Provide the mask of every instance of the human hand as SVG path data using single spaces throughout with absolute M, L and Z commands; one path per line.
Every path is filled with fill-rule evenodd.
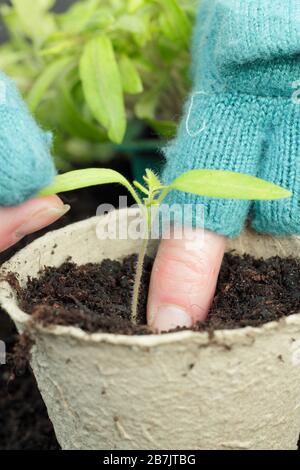
M 42 188 L 50 184 L 56 173 L 51 155 L 52 135 L 41 130 L 31 115 L 13 81 L 0 71 L 0 82 L 2 93 L 0 104 L 0 124 L 1 134 L 0 157 L 0 252 L 15 244 L 26 235 L 34 232 L 56 221 L 70 209 L 57 197 L 35 198 Z
M 164 240 L 160 245 L 151 280 L 148 308 L 148 323 L 155 329 L 161 331 L 180 326 L 191 326 L 194 321 L 205 319 L 212 298 L 224 250 L 226 237 L 237 237 L 247 223 L 258 232 L 268 233 L 274 236 L 300 235 L 300 186 L 299 182 L 300 126 L 299 102 L 291 96 L 299 68 L 299 37 L 293 33 L 297 30 L 297 2 L 293 0 L 282 2 L 282 8 L 270 0 L 264 2 L 232 0 L 225 2 L 211 2 L 207 0 L 201 2 L 194 34 L 192 55 L 193 59 L 192 68 L 193 88 L 175 139 L 165 149 L 166 163 L 162 180 L 164 184 L 168 184 L 181 174 L 193 169 L 227 170 L 259 177 L 288 189 L 292 194 L 291 199 L 257 201 L 227 200 L 215 198 L 198 197 L 190 193 L 183 194 L 174 192 L 169 197 L 169 205 L 203 206 L 205 226 L 207 230 L 202 247 L 193 251 L 187 250 L 185 240 Z M 266 41 L 266 24 L 274 36 Z M 255 41 L 248 40 L 255 36 Z
M 0 208 L 0 252 L 4 251 L 19 241 L 25 236 L 41 229 L 54 222 L 64 215 L 71 208 L 67 205 L 64 205 L 62 201 L 56 196 L 50 196 L 52 197 L 34 198 L 18 206 L 6 208 Z
M 221 265 L 225 249 L 226 237 L 217 234 L 210 231 L 198 229 L 194 232 L 190 228 L 180 240 L 173 239 L 161 241 L 153 268 L 148 299 L 147 317 L 149 326 L 157 332 L 166 331 L 180 327 L 190 327 L 197 322 L 205 320 L 212 302 Z

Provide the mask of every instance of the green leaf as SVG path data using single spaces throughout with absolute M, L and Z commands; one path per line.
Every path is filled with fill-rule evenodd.
M 133 13 L 140 8 L 145 5 L 145 0 L 128 0 L 128 4 L 127 8 L 129 13 Z
M 80 75 L 86 100 L 93 115 L 108 131 L 108 135 L 113 142 L 120 143 L 122 142 L 126 129 L 126 117 L 122 85 L 120 73 L 111 41 L 107 36 L 102 35 L 87 42 L 80 63 Z
M 92 24 L 97 23 L 100 28 L 113 22 L 113 17 L 112 13 L 108 7 L 100 7 L 102 0 L 84 0 L 86 1 L 76 2 L 64 13 L 58 16 L 58 22 L 62 30 L 72 34 L 80 34 L 85 32 Z
M 112 29 L 115 19 L 113 15 L 109 10 L 109 8 L 105 8 L 101 8 L 97 9 L 97 11 L 91 18 L 87 24 L 86 27 L 87 30 L 96 30 L 94 31 L 104 30 L 111 26 Z
M 70 51 L 75 45 L 74 39 L 72 38 L 73 39 L 68 39 L 51 42 L 39 51 L 39 55 L 42 57 L 45 57 L 53 55 L 58 55 L 67 50 Z
M 21 63 L 26 59 L 26 55 L 25 51 L 19 52 L 14 51 L 13 49 L 8 46 L 8 48 L 6 45 L 1 47 L 0 60 L 0 69 L 3 70 L 8 68 L 9 66 L 14 65 L 19 63 L 20 64 L 25 68 L 25 66 Z
M 91 168 L 92 169 L 77 170 L 56 176 L 53 183 L 38 194 L 41 196 L 48 196 L 78 189 L 94 186 L 115 183 L 117 183 L 122 185 L 128 189 L 138 203 L 140 203 L 139 199 L 135 191 L 131 185 L 123 175 L 111 169 L 107 169 Z
M 172 138 L 176 136 L 177 129 L 178 125 L 176 122 L 172 121 L 150 119 L 146 119 L 149 124 L 160 136 L 165 137 Z
M 123 54 L 120 59 L 119 64 L 122 79 L 123 89 L 126 93 L 131 94 L 140 94 L 143 90 L 143 85 L 140 76 L 136 67 L 133 61 L 127 56 Z
M 134 181 L 133 184 L 136 188 L 140 190 L 141 192 L 147 196 L 149 196 L 149 191 L 137 181 Z
M 271 200 L 287 198 L 291 197 L 291 192 L 272 183 L 263 180 L 256 177 L 245 174 L 220 170 L 192 170 L 181 175 L 171 183 L 170 188 L 181 191 L 209 197 L 229 199 L 252 200 Z
M 35 2 L 38 6 L 40 9 L 45 11 L 50 9 L 53 8 L 56 2 L 56 0 L 35 0 Z
M 59 97 L 59 119 L 64 129 L 72 136 L 81 138 L 90 142 L 102 142 L 107 141 L 107 136 L 105 132 L 86 119 L 84 117 L 77 107 L 76 102 L 67 86 L 67 83 L 63 83 L 60 88 L 61 94 Z
M 157 87 L 151 89 L 143 94 L 135 106 L 135 110 L 136 116 L 140 119 L 147 119 L 151 120 L 155 119 L 156 107 L 157 109 L 159 98 L 159 91 Z
M 138 17 L 133 15 L 126 14 L 121 16 L 120 16 L 118 20 L 117 19 L 113 25 L 113 29 L 122 31 L 141 35 L 145 34 L 145 29 L 143 21 Z
M 162 185 L 159 179 L 153 171 L 149 169 L 146 169 L 146 175 L 142 177 L 147 184 L 147 185 L 150 190 L 150 191 L 154 191 L 161 187 Z
M 54 2 L 47 0 L 12 0 L 12 3 L 18 16 L 23 29 L 25 33 L 28 37 L 33 38 L 35 42 L 41 43 L 50 34 L 55 30 L 55 22 L 53 16 L 47 11 Z
M 29 93 L 27 97 L 27 101 L 32 112 L 36 112 L 35 111 L 38 105 L 43 98 L 46 92 L 51 85 L 60 73 L 63 72 L 72 59 L 69 58 L 63 58 L 54 62 L 47 66 L 34 84 Z
M 177 42 L 189 47 L 192 29 L 192 26 L 190 21 L 184 10 L 181 7 L 177 0 L 155 0 L 163 7 L 165 14 L 160 18 L 162 29 L 166 36 L 170 39 Z

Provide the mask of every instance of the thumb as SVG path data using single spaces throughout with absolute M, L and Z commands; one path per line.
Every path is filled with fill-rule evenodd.
M 66 205 L 56 196 L 49 196 L 32 199 L 19 206 L 3 208 L 0 207 L 0 253 L 16 243 L 26 236 L 37 231 L 54 222 L 64 215 L 68 211 L 70 207 Z
M 214 294 L 219 273 L 225 249 L 226 238 L 209 231 L 198 229 L 194 230 L 190 228 L 184 230 L 183 239 L 173 239 L 161 241 L 153 268 L 148 299 L 147 317 L 149 326 L 154 330 L 159 332 L 181 327 L 190 327 L 198 321 L 203 321 L 207 316 Z

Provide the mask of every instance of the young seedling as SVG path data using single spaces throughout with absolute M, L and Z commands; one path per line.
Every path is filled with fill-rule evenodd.
M 217 198 L 247 200 L 273 200 L 291 197 L 291 192 L 274 184 L 249 175 L 221 170 L 206 170 L 202 169 L 189 171 L 181 175 L 168 185 L 163 185 L 159 179 L 149 168 L 144 177 L 144 186 L 136 181 L 131 184 L 126 178 L 116 171 L 109 169 L 85 169 L 70 172 L 56 177 L 52 185 L 43 190 L 39 195 L 46 196 L 86 187 L 112 183 L 122 184 L 130 193 L 140 208 L 145 224 L 145 232 L 139 252 L 133 292 L 131 318 L 133 324 L 137 324 L 139 294 L 144 262 L 152 227 L 153 217 L 153 207 L 155 207 L 154 215 L 171 190 L 175 190 L 191 193 L 196 195 Z M 143 194 L 142 198 L 139 193 Z

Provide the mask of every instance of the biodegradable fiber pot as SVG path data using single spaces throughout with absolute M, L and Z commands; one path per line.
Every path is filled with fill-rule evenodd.
M 37 328 L 32 353 L 32 367 L 60 443 L 64 449 L 255 449 L 296 449 L 300 428 L 300 315 L 293 315 L 278 322 L 273 322 L 258 328 L 249 327 L 232 331 L 218 331 L 211 338 L 207 333 L 179 332 L 173 334 L 133 337 L 105 334 L 88 334 L 74 327 Z M 70 255 L 76 263 L 99 262 L 105 258 L 118 259 L 137 251 L 138 244 L 136 240 L 102 241 L 96 237 L 96 228 L 113 219 L 113 214 L 99 218 L 93 218 L 48 234 L 24 249 L 2 268 L 17 273 L 23 286 L 28 276 L 36 276 L 43 265 L 59 266 Z M 240 253 L 246 252 L 258 257 L 300 255 L 300 238 L 278 239 L 247 233 L 230 244 L 230 249 L 234 248 Z M 13 290 L 5 281 L 0 286 L 0 302 L 22 332 L 31 318 L 19 309 Z M 120 226 L 124 227 L 127 218 L 136 217 L 137 212 L 123 210 L 118 213 Z

